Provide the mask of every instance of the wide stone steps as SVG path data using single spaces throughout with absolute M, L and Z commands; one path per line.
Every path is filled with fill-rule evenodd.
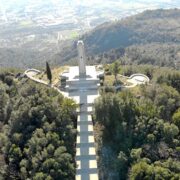
M 78 85 L 76 86 L 72 86 L 74 87 L 69 86 L 71 87 L 66 86 L 66 91 L 71 92 L 75 92 L 73 91 L 80 92 L 84 92 L 92 90 L 96 90 L 96 92 L 98 88 L 97 85 L 88 85 L 88 88 L 87 86 L 79 87 Z
M 82 111 L 80 110 L 84 108 L 79 108 L 80 112 L 79 110 L 80 115 L 78 116 L 77 127 L 78 132 L 77 136 L 76 153 L 77 170 L 76 171 L 76 180 L 98 180 L 98 173 L 96 156 L 95 143 L 94 137 L 93 126 L 91 115 L 88 115 L 87 106 L 86 109 L 85 108 L 83 113 Z
M 71 86 L 75 86 L 79 85 L 83 86 L 88 84 L 95 85 L 96 85 L 101 81 L 98 79 L 93 80 L 95 79 L 91 80 L 88 80 L 84 79 L 80 81 L 78 80 L 79 81 L 73 80 L 75 81 L 70 80 L 72 81 L 67 80 L 66 83 L 67 85 Z

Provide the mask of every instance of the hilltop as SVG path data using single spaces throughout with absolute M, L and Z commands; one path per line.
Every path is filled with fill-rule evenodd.
M 153 179 L 179 179 L 179 161 L 180 143 L 179 139 L 180 119 L 180 72 L 170 68 L 164 68 L 146 65 L 129 66 L 120 64 L 116 62 L 112 64 L 107 64 L 100 68 L 104 68 L 105 74 L 104 80 L 101 81 L 99 89 L 99 96 L 94 103 L 92 113 L 94 134 L 97 151 L 98 161 L 99 178 L 110 179 L 149 179 L 153 176 Z M 61 179 L 74 179 L 77 166 L 75 157 L 78 152 L 76 143 L 78 128 L 78 119 L 75 112 L 78 107 L 74 101 L 65 97 L 62 94 L 49 87 L 33 82 L 23 75 L 21 70 L 0 68 L 0 136 L 1 140 L 0 147 L 0 179 L 52 179 L 56 180 Z M 150 78 L 150 84 L 140 85 L 122 90 L 121 89 L 115 89 L 115 85 L 129 83 L 127 76 L 135 73 L 142 73 L 146 75 Z M 58 84 L 57 80 L 58 74 L 68 67 L 57 67 L 51 71 L 54 76 L 52 80 L 54 86 Z M 36 78 L 47 81 L 46 74 L 41 72 Z M 89 120 L 88 125 L 89 130 Z

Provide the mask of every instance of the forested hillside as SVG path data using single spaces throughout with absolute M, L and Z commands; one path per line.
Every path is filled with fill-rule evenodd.
M 118 21 L 105 23 L 88 32 L 79 38 L 83 40 L 85 44 L 88 57 L 88 64 L 113 62 L 121 57 L 127 57 L 127 63 L 146 64 L 151 64 L 161 66 L 168 66 L 180 68 L 180 9 L 171 9 L 169 10 L 149 10 L 139 14 L 122 19 Z M 77 51 L 76 44 L 78 39 L 63 41 L 58 45 L 57 42 L 54 43 L 44 35 L 43 40 L 29 41 L 20 46 L 13 44 L 13 46 L 1 46 L 0 51 L 0 65 L 4 66 L 25 68 L 30 67 L 40 67 L 46 61 L 51 61 L 53 65 L 68 64 L 77 64 Z M 57 36 L 53 33 L 53 37 Z
M 162 66 L 168 66 L 180 68 L 180 38 L 179 34 L 180 26 L 180 9 L 171 9 L 169 10 L 149 10 L 137 15 L 132 16 L 113 22 L 108 22 L 101 25 L 79 38 L 84 41 L 88 57 L 88 64 L 113 62 L 123 56 L 128 58 L 128 63 L 145 64 L 150 64 Z M 12 47 L 4 46 L 6 47 L 1 46 L 0 51 L 0 65 L 4 67 L 18 67 L 22 68 L 33 67 L 41 67 L 45 61 L 51 61 L 51 64 L 57 65 L 64 64 L 66 65 L 77 64 L 77 54 L 76 43 L 78 39 L 70 40 L 63 42 L 63 41 L 58 45 L 57 43 L 53 43 L 48 39 L 44 39 L 41 41 L 36 40 L 25 43 L 24 45 L 20 47 L 14 43 Z
M 146 64 L 150 64 L 162 66 L 180 67 L 180 9 L 172 9 L 170 10 L 149 10 L 137 15 L 122 19 L 120 21 L 104 23 L 82 37 L 85 43 L 87 52 L 89 56 L 88 63 L 102 63 L 112 62 L 124 56 L 127 58 L 127 63 Z M 73 46 L 65 49 L 59 55 L 59 60 L 56 58 L 57 62 L 65 61 L 75 57 L 77 53 Z
M 147 74 L 151 80 L 151 84 L 138 86 L 134 88 L 117 92 L 113 92 L 111 88 L 106 87 L 106 91 L 102 91 L 101 95 L 97 100 L 95 104 L 95 109 L 94 116 L 96 140 L 97 141 L 99 161 L 99 171 L 100 178 L 104 179 L 123 180 L 128 179 L 132 180 L 151 179 L 153 180 L 158 179 L 171 179 L 178 180 L 180 177 L 180 73 L 177 71 L 169 70 L 165 68 L 150 67 L 146 66 L 128 67 L 121 66 L 118 72 L 131 72 L 129 73 L 136 72 L 137 68 L 141 72 L 147 72 Z M 129 68 L 130 71 L 126 70 Z M 107 71 L 108 74 L 111 73 Z
M 8 69 L 8 70 L 0 70 L 0 140 L 1 138 L 0 147 L 1 148 L 0 155 L 0 179 L 32 179 L 37 180 L 41 179 L 54 180 L 64 179 L 73 180 L 75 177 L 75 153 L 76 131 L 76 116 L 75 112 L 76 108 L 74 101 L 65 98 L 58 92 L 47 87 L 39 85 L 37 85 L 24 77 L 19 76 L 16 78 L 17 71 Z
M 179 28 L 180 30 L 180 10 L 176 9 L 171 10 L 149 10 L 137 15 L 126 18 L 119 21 L 118 22 L 106 23 L 98 27 L 91 32 L 84 36 L 84 40 L 89 47 L 88 50 L 90 52 L 96 52 L 96 53 L 119 47 L 126 47 L 135 44 L 141 44 L 141 43 L 145 44 L 154 42 L 165 43 L 180 43 Z

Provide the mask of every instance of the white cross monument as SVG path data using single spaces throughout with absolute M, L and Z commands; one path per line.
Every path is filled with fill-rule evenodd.
M 78 56 L 79 70 L 79 77 L 81 78 L 86 77 L 86 58 L 85 54 L 84 45 L 83 41 L 78 41 L 77 44 L 78 52 Z

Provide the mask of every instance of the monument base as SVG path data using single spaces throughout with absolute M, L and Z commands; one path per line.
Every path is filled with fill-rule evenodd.
M 79 78 L 86 78 L 87 77 L 86 73 L 80 73 L 79 76 Z

